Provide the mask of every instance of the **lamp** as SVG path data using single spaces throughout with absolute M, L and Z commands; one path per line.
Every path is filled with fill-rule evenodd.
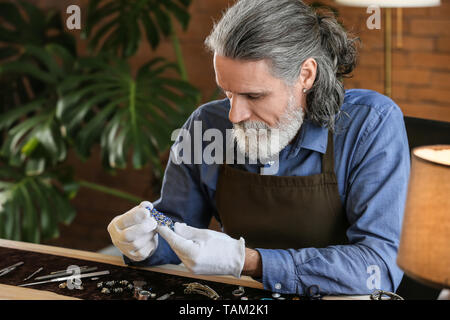
M 450 145 L 437 145 L 414 148 L 411 154 L 411 172 L 400 243 L 397 260 L 397 264 L 408 276 L 425 284 L 440 289 L 450 288 Z
M 392 20 L 392 8 L 397 8 L 398 12 L 398 23 L 397 27 L 399 34 L 399 39 L 401 39 L 402 22 L 401 24 L 402 16 L 402 8 L 405 7 L 411 8 L 412 7 L 423 7 L 440 6 L 440 0 L 335 0 L 337 4 L 346 6 L 367 7 L 375 5 L 385 9 L 385 90 L 384 94 L 391 97 L 392 89 L 392 81 L 391 77 L 392 61 Z

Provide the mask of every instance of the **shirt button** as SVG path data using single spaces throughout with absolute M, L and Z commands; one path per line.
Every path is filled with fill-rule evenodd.
M 276 283 L 274 287 L 276 288 L 274 289 L 280 290 L 281 288 L 281 284 L 280 283 Z

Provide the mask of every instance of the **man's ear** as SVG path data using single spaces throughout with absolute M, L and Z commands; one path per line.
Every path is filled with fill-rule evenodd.
M 317 64 L 316 60 L 312 58 L 308 58 L 308 59 L 304 61 L 300 75 L 298 84 L 301 88 L 305 88 L 309 90 L 313 85 L 316 78 L 317 72 Z

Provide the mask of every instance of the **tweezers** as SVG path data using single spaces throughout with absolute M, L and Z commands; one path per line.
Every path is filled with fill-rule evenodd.
M 15 268 L 25 263 L 22 261 L 20 262 L 19 262 L 15 264 L 0 270 L 0 277 L 7 274 L 15 269 L 17 269 Z

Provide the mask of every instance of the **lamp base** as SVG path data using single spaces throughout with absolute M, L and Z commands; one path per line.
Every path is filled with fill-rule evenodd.
M 437 299 L 440 300 L 450 300 L 450 290 L 448 289 L 443 289 L 439 295 Z

